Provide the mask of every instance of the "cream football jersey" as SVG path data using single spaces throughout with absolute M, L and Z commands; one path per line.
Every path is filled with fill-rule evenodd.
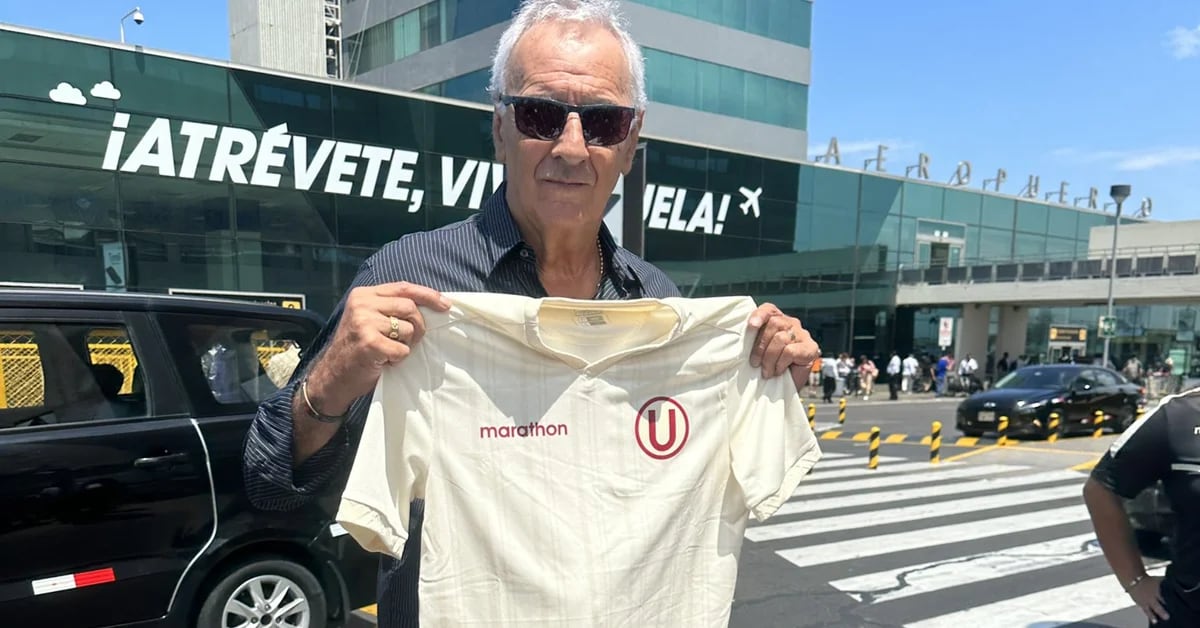
M 749 515 L 763 521 L 777 511 L 821 455 L 790 376 L 765 379 L 748 363 L 755 336 L 747 322 L 756 305 L 748 298 L 657 299 L 590 301 L 475 293 L 448 293 L 453 306 L 447 313 L 423 311 L 428 331 L 405 361 L 384 371 L 376 389 L 336 518 L 364 548 L 400 557 L 407 537 L 410 500 L 425 499 L 419 594 L 422 626 L 591 627 L 717 627 L 728 623 L 744 529 Z

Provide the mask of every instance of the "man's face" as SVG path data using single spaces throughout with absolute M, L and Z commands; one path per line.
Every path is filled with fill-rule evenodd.
M 629 172 L 637 142 L 636 127 L 621 143 L 611 146 L 590 145 L 585 142 L 580 118 L 577 113 L 570 114 L 562 134 L 554 140 L 542 140 L 526 136 L 515 127 L 512 107 L 505 107 L 502 114 L 493 118 L 493 134 L 498 160 L 505 164 L 508 183 L 508 201 L 513 210 L 536 224 L 583 225 L 598 222 L 620 174 Z M 630 78 L 627 62 L 618 39 L 605 28 L 587 24 L 546 23 L 535 26 L 526 32 L 514 49 L 509 68 L 509 92 L 505 95 L 547 98 L 574 105 L 604 104 L 633 105 L 633 94 L 629 93 Z

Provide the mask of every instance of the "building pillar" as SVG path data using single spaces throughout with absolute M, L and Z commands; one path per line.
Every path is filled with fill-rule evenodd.
M 1029 312 L 1026 307 L 1005 304 L 998 306 L 1000 311 L 995 353 L 998 358 L 1007 352 L 1010 360 L 1026 353 Z
M 957 358 L 962 359 L 969 353 L 981 364 L 986 357 L 987 351 L 991 305 L 985 304 L 964 304 L 956 332 L 955 353 Z

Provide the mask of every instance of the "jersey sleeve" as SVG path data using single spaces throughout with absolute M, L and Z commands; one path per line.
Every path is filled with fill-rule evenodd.
M 750 367 L 748 358 L 744 356 L 733 381 L 730 444 L 732 472 L 745 497 L 745 505 L 758 522 L 766 520 L 793 494 L 799 483 L 822 455 L 817 440 L 808 423 L 801 399 L 789 373 L 765 380 L 757 368 Z
M 424 498 L 432 452 L 432 432 L 425 406 L 430 389 L 425 361 L 425 343 L 420 343 L 403 362 L 384 371 L 378 382 L 367 413 L 361 438 L 335 518 L 364 549 L 401 558 L 409 535 L 410 502 Z
M 1091 477 L 1121 497 L 1131 499 L 1154 482 L 1164 477 L 1169 469 L 1170 447 L 1168 440 L 1168 417 L 1170 401 L 1160 405 L 1140 421 L 1134 423 L 1111 446 L 1091 472 Z

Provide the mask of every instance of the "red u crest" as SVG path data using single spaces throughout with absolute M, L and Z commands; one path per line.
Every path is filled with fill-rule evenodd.
M 688 438 L 690 426 L 686 412 L 679 403 L 670 397 L 658 396 L 647 401 L 639 410 L 635 426 L 635 437 L 640 448 L 649 456 L 655 459 L 664 460 L 673 457 L 682 449 Z

